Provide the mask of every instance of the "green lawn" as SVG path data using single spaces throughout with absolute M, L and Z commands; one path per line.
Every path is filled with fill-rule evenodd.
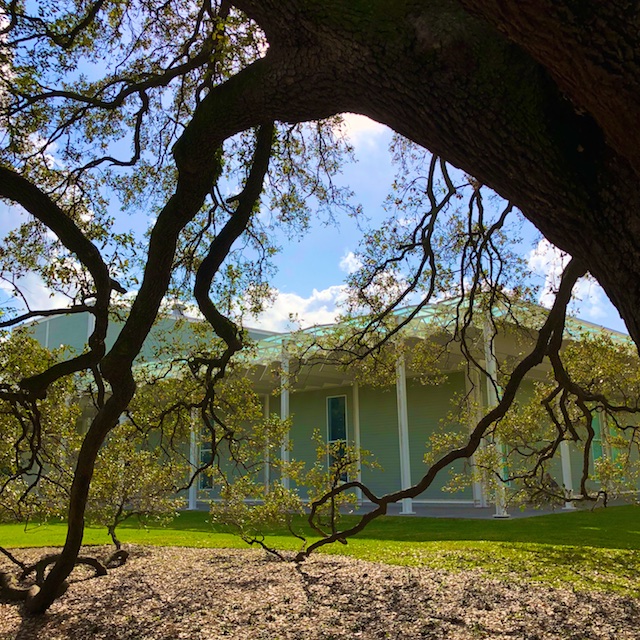
M 640 596 L 640 506 L 619 506 L 605 509 L 554 514 L 514 520 L 474 520 L 396 517 L 388 516 L 373 522 L 365 531 L 345 544 L 324 548 L 324 552 L 345 554 L 373 561 L 456 570 L 475 568 L 487 574 L 506 579 L 526 579 L 584 589 L 613 590 Z M 119 536 L 124 543 L 200 547 L 244 547 L 244 543 L 220 527 L 213 529 L 205 512 L 183 512 L 167 527 L 142 529 L 133 523 L 121 526 Z M 58 546 L 64 542 L 65 527 L 62 522 L 38 526 L 0 525 L 0 545 L 8 547 Z M 278 548 L 297 549 L 299 542 L 279 531 L 274 531 L 268 541 Z M 85 536 L 85 544 L 106 544 L 110 542 L 105 530 L 89 527 Z M 345 517 L 346 524 L 354 517 Z

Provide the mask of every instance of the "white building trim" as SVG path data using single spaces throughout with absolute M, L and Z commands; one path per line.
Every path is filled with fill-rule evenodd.
M 358 381 L 354 381 L 352 388 L 352 402 L 353 408 L 352 412 L 353 416 L 353 429 L 354 445 L 356 449 L 357 461 L 357 467 L 356 480 L 362 483 L 361 448 L 360 417 L 359 386 Z M 363 498 L 362 494 L 362 490 L 358 488 L 356 491 L 357 500 L 361 503 Z
M 572 476 L 572 472 L 570 455 L 569 444 L 565 439 L 560 444 L 560 450 L 561 458 L 563 483 L 566 497 L 573 495 L 574 490 Z M 573 510 L 576 508 L 573 501 L 566 501 L 563 508 L 567 510 Z
M 269 493 L 270 481 L 270 459 L 269 446 L 268 441 L 265 447 L 264 474 L 264 479 L 265 493 Z M 270 395 L 265 393 L 264 397 L 263 408 L 263 415 L 265 420 L 269 418 L 270 412 Z
M 198 452 L 197 435 L 196 431 L 197 419 L 196 409 L 192 409 L 190 417 L 190 430 L 189 463 L 191 468 L 195 471 L 199 467 Z M 191 483 L 188 492 L 188 506 L 189 510 L 197 510 L 197 498 L 199 479 L 199 477 Z
M 412 486 L 411 479 L 410 457 L 409 434 L 406 371 L 404 357 L 400 356 L 396 363 L 396 382 L 397 400 L 400 464 L 401 488 L 404 490 Z M 414 514 L 411 498 L 404 498 L 402 501 L 401 515 L 410 515 Z
M 290 396 L 289 359 L 287 354 L 283 350 L 281 365 L 280 400 L 280 416 L 282 420 L 287 420 L 290 416 Z M 289 438 L 288 430 L 284 436 L 281 451 L 281 461 L 286 464 L 290 461 Z M 289 490 L 290 484 L 290 478 L 283 472 L 281 472 L 281 481 L 284 488 Z
M 498 365 L 495 351 L 494 336 L 490 322 L 486 320 L 483 327 L 483 337 L 485 357 L 485 366 L 487 374 L 487 402 L 489 410 L 497 405 L 499 401 L 498 394 L 497 375 Z M 508 518 L 509 516 L 506 507 L 506 487 L 502 482 L 498 482 L 496 489 L 495 506 L 494 518 Z M 493 443 L 500 459 L 503 457 L 503 444 L 496 438 Z
M 481 384 L 480 371 L 472 365 L 465 376 L 465 384 L 470 410 L 469 414 L 470 418 L 469 430 L 470 432 L 474 429 L 481 418 L 483 413 L 483 404 Z M 484 508 L 488 506 L 486 491 L 482 481 L 475 472 L 475 454 L 468 460 L 472 468 L 473 477 L 472 486 L 473 504 L 479 508 Z M 478 450 L 483 450 L 486 444 L 484 438 Z

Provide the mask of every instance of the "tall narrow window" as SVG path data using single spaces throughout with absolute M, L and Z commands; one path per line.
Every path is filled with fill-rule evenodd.
M 204 438 L 200 445 L 199 451 L 200 465 L 209 464 L 212 460 L 212 451 L 211 440 Z M 212 476 L 207 470 L 199 475 L 199 490 L 206 490 L 213 488 Z
M 342 457 L 347 438 L 346 396 L 336 396 L 327 398 L 328 434 L 328 442 L 333 452 L 329 460 L 330 465 L 335 463 L 338 458 Z M 346 471 L 340 475 L 340 480 L 344 482 L 348 480 L 348 475 Z
M 601 425 L 602 417 L 602 413 L 596 413 L 592 422 L 592 427 L 594 431 L 594 437 L 591 446 L 593 459 L 594 463 L 603 457 L 603 438 Z

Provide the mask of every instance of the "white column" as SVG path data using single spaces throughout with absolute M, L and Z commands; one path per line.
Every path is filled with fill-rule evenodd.
M 483 411 L 482 392 L 480 384 L 480 372 L 476 367 L 470 364 L 470 368 L 465 378 L 466 390 L 469 401 L 469 405 L 472 409 L 469 413 L 471 419 L 469 426 L 471 432 L 482 417 Z M 475 507 L 484 508 L 488 506 L 487 498 L 485 488 L 481 478 L 477 476 L 475 468 L 475 454 L 469 461 L 472 468 L 473 477 L 472 484 L 472 493 Z M 478 450 L 484 449 L 485 443 L 483 440 Z
M 487 377 L 487 392 L 488 408 L 494 408 L 498 403 L 497 370 L 497 362 L 493 339 L 493 331 L 490 323 L 487 319 L 484 324 L 483 331 L 485 358 Z M 509 515 L 506 509 L 506 489 L 504 483 L 498 482 L 496 490 L 495 518 L 508 518 Z M 503 448 L 498 439 L 494 439 L 494 445 L 501 463 L 503 460 Z M 499 473 L 502 477 L 503 470 Z
M 189 464 L 194 471 L 199 466 L 197 440 L 196 427 L 197 417 L 196 410 L 192 408 L 190 420 L 190 437 L 189 460 Z M 189 488 L 188 495 L 188 506 L 189 510 L 197 510 L 197 486 L 200 478 L 194 480 Z
M 281 367 L 280 411 L 280 416 L 282 420 L 286 420 L 290 417 L 289 378 L 289 360 L 287 354 L 283 351 Z M 287 432 L 284 437 L 281 449 L 281 459 L 283 463 L 288 463 L 290 459 L 289 444 L 289 433 Z M 281 481 L 283 486 L 288 490 L 290 485 L 290 478 L 281 472 Z
M 565 495 L 572 496 L 574 489 L 573 485 L 571 464 L 569 447 L 569 443 L 564 439 L 560 444 L 560 449 L 562 468 L 562 475 Z M 569 510 L 575 510 L 575 504 L 571 501 L 565 501 L 564 509 Z
M 88 314 L 87 323 L 87 341 L 93 333 L 95 329 L 95 316 L 91 313 Z
M 362 482 L 362 477 L 361 458 L 360 451 L 361 447 L 360 426 L 359 393 L 359 386 L 357 381 L 353 381 L 352 390 L 353 420 L 354 444 L 357 455 L 357 473 L 356 477 L 357 481 Z M 356 494 L 358 502 L 362 502 L 362 492 L 360 488 L 356 489 Z
M 397 377 L 396 382 L 400 458 L 400 464 L 401 486 L 403 490 L 411 487 L 410 453 L 409 442 L 408 410 L 406 384 L 406 372 L 404 359 L 401 355 L 396 364 L 396 371 Z M 414 514 L 411 498 L 406 498 L 402 500 L 402 506 L 401 515 L 407 515 Z
M 270 479 L 270 463 L 269 446 L 268 441 L 265 447 L 264 474 L 265 493 L 269 493 Z M 268 419 L 270 412 L 270 395 L 267 393 L 264 398 L 263 411 L 264 418 Z
M 608 419 L 604 411 L 598 410 L 596 413 L 596 417 L 600 439 L 602 454 L 603 459 L 612 459 L 612 455 L 611 444 L 609 438 L 610 434 L 609 433 Z

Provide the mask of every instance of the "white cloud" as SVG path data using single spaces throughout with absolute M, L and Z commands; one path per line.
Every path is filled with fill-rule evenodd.
M 579 314 L 590 320 L 601 321 L 605 319 L 609 314 L 609 307 L 611 306 L 603 289 L 590 275 L 578 281 L 574 289 L 574 294 L 579 310 Z
M 371 149 L 377 145 L 378 138 L 386 133 L 388 129 L 386 126 L 376 122 L 365 116 L 351 113 L 343 113 L 344 129 L 352 143 L 356 148 Z
M 356 256 L 354 252 L 349 251 L 342 257 L 339 263 L 339 266 L 342 271 L 348 274 L 354 273 L 362 267 L 362 263 L 360 259 Z
M 34 273 L 30 273 L 21 278 L 17 281 L 17 285 L 27 300 L 31 308 L 35 310 L 44 310 L 68 307 L 71 302 L 69 298 L 62 294 L 54 292 L 48 289 L 41 277 Z M 14 297 L 14 289 L 10 283 L 0 279 L 0 289 L 13 299 L 13 304 L 19 308 L 23 308 L 23 303 L 19 297 Z
M 22 207 L 15 205 L 0 202 L 0 233 L 4 235 L 9 231 L 17 228 L 26 221 L 28 220 L 28 214 Z
M 546 239 L 541 239 L 535 249 L 530 252 L 527 259 L 529 268 L 536 274 L 545 278 L 544 284 L 539 296 L 539 303 L 548 308 L 552 306 L 561 278 L 562 272 L 570 260 L 570 256 L 556 247 Z M 603 289 L 592 277 L 588 275 L 578 281 L 574 287 L 573 296 L 573 312 L 584 319 L 599 322 L 610 316 L 612 307 Z
M 536 274 L 545 278 L 545 282 L 540 294 L 539 299 L 540 304 L 546 307 L 551 307 L 555 298 L 555 294 L 558 288 L 563 270 L 570 260 L 570 256 L 556 247 L 546 239 L 541 239 L 535 249 L 529 253 L 527 260 L 529 268 Z
M 246 319 L 246 325 L 255 328 L 274 331 L 286 331 L 301 327 L 307 327 L 315 325 L 333 323 L 339 314 L 339 306 L 346 298 L 346 287 L 342 285 L 334 285 L 322 290 L 314 289 L 309 297 L 304 297 L 294 293 L 275 292 L 273 303 L 268 306 L 266 310 L 257 317 L 250 317 Z
M 37 133 L 32 133 L 29 137 L 29 142 L 35 152 L 41 153 L 46 167 L 50 169 L 62 168 L 65 166 L 54 156 L 58 146 L 56 142 L 50 142 L 44 137 Z

